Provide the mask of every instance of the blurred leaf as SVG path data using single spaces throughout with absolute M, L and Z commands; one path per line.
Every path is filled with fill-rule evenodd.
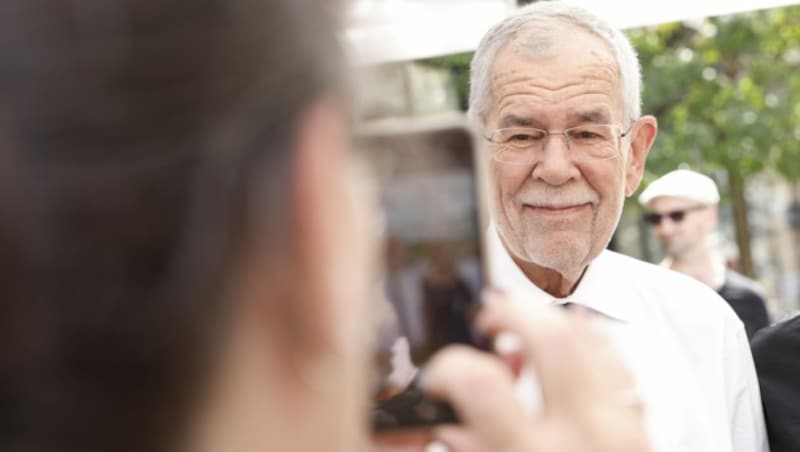
M 628 33 L 640 53 L 645 87 L 643 95 L 644 111 L 656 115 L 659 121 L 659 136 L 648 160 L 648 173 L 656 175 L 686 164 L 698 170 L 713 173 L 725 169 L 736 172 L 745 178 L 767 169 L 775 170 L 793 180 L 800 179 L 800 128 L 800 83 L 796 77 L 800 64 L 800 6 L 709 19 L 694 28 L 680 23 L 633 30 Z

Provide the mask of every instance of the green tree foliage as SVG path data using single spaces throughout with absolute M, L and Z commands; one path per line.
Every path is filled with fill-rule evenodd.
M 449 71 L 453 79 L 453 83 L 455 84 L 460 106 L 465 112 L 468 107 L 469 87 L 469 69 L 473 54 L 472 52 L 444 56 L 421 61 L 424 64 Z
M 797 142 L 800 137 L 800 80 L 797 76 L 800 63 L 800 6 L 710 19 L 693 25 L 676 23 L 628 32 L 639 52 L 644 76 L 644 111 L 656 115 L 660 125 L 659 137 L 648 162 L 649 175 L 659 175 L 683 163 L 708 172 L 726 172 L 731 177 L 746 178 L 765 169 L 776 170 L 791 180 L 800 180 L 800 162 Z

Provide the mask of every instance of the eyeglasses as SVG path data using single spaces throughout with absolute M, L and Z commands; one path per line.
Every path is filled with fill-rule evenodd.
M 543 129 L 524 127 L 503 128 L 494 130 L 486 139 L 496 145 L 492 150 L 492 155 L 497 161 L 512 164 L 530 164 L 535 162 L 545 147 L 548 137 L 556 135 L 564 136 L 568 150 L 576 152 L 579 156 L 594 159 L 610 159 L 619 155 L 619 144 L 621 139 L 628 135 L 633 127 L 633 123 L 626 131 L 620 133 L 621 128 L 617 125 L 607 124 L 590 124 L 565 129 L 559 132 L 553 132 Z
M 664 217 L 669 217 L 672 222 L 679 223 L 683 221 L 687 213 L 704 209 L 708 206 L 703 205 L 699 205 L 684 209 L 667 212 L 662 214 L 656 213 L 648 213 L 643 216 L 645 222 L 653 226 L 658 226 Z

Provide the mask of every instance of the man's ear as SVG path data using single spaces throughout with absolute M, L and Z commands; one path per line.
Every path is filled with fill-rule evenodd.
M 636 190 L 642 178 L 647 156 L 656 138 L 658 126 L 656 118 L 648 115 L 638 119 L 631 132 L 630 139 L 631 140 L 630 151 L 626 162 L 625 173 L 625 192 L 626 196 L 631 196 Z

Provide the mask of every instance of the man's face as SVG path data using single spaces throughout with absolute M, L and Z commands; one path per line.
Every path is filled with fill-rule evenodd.
M 703 206 L 692 200 L 678 197 L 663 196 L 653 199 L 648 205 L 648 213 L 661 215 L 660 222 L 652 225 L 653 231 L 663 246 L 666 253 L 670 256 L 681 256 L 704 245 L 709 233 L 716 227 L 716 215 L 711 206 Z M 670 212 L 678 219 L 670 218 Z
M 606 160 L 580 156 L 573 145 L 569 150 L 562 135 L 549 136 L 543 150 L 531 164 L 510 164 L 491 159 L 490 167 L 493 178 L 493 209 L 499 231 L 510 251 L 519 258 L 556 271 L 565 276 L 579 274 L 587 264 L 605 248 L 618 221 L 626 194 L 630 194 L 638 184 L 646 151 L 632 164 L 630 156 L 630 142 L 627 138 L 619 140 L 617 155 Z M 487 132 L 511 126 L 528 126 L 555 132 L 588 124 L 615 124 L 623 132 L 631 125 L 625 122 L 620 92 L 618 70 L 610 49 L 602 40 L 575 27 L 565 25 L 546 56 L 530 57 L 513 41 L 498 53 L 493 69 L 493 106 L 487 118 Z

